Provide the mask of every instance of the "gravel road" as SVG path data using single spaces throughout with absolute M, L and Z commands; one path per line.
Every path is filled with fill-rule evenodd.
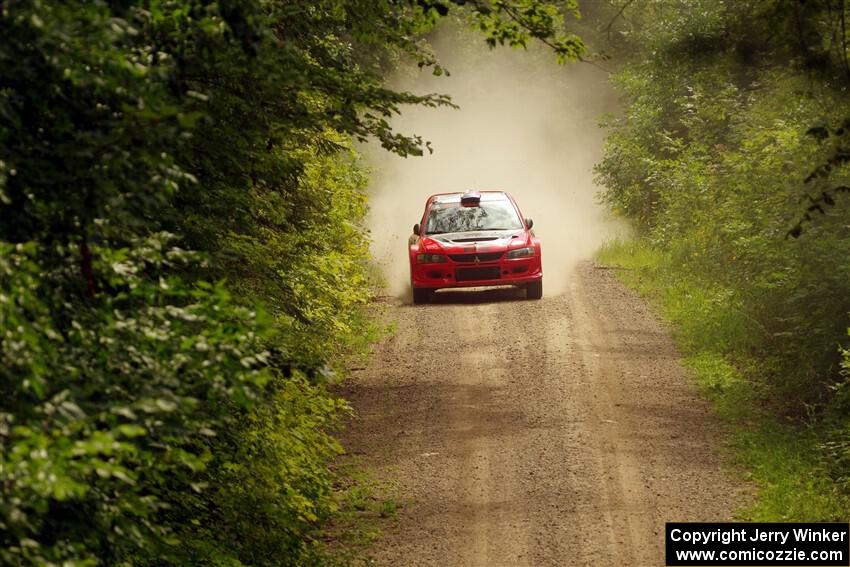
M 727 521 L 744 496 L 739 481 L 725 469 L 718 451 L 724 432 L 680 365 L 666 328 L 633 293 L 620 286 L 611 271 L 586 262 L 574 270 L 566 293 L 536 301 L 523 300 L 523 292 L 511 289 L 441 292 L 431 306 L 392 305 L 386 316 L 397 324 L 395 332 L 378 346 L 368 367 L 356 373 L 343 391 L 357 413 L 342 436 L 343 443 L 378 479 L 396 484 L 401 499 L 397 519 L 387 522 L 373 552 L 378 566 L 470 566 L 663 565 L 664 521 Z

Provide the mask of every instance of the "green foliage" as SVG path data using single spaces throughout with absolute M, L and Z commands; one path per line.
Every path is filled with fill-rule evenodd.
M 623 116 L 608 120 L 610 131 L 605 157 L 597 169 L 605 200 L 615 209 L 635 220 L 642 238 L 663 252 L 671 267 L 660 275 L 674 294 L 683 285 L 693 301 L 697 348 L 706 348 L 741 373 L 761 401 L 777 415 L 793 417 L 819 427 L 816 439 L 830 440 L 832 449 L 819 451 L 832 478 L 846 478 L 847 461 L 836 452 L 836 439 L 846 438 L 847 413 L 841 409 L 844 384 L 839 346 L 847 343 L 847 316 L 850 311 L 850 264 L 844 251 L 850 243 L 850 227 L 846 221 L 849 203 L 826 192 L 830 187 L 847 185 L 847 164 L 835 157 L 842 147 L 844 132 L 817 125 L 840 124 L 850 111 L 845 91 L 850 80 L 841 26 L 847 15 L 827 1 L 792 5 L 781 2 L 700 2 L 685 4 L 659 0 L 632 5 L 618 26 L 623 45 L 638 56 L 628 60 L 616 79 L 629 101 Z M 800 213 L 819 218 L 800 230 Z
M 578 60 L 586 48 L 580 37 L 570 33 L 559 33 L 565 12 L 576 18 L 580 17 L 576 0 L 568 0 L 559 6 L 528 0 L 513 1 L 491 0 L 490 4 L 478 5 L 475 14 L 479 27 L 486 35 L 487 44 L 491 47 L 498 45 L 507 45 L 525 48 L 531 38 L 542 41 L 555 52 L 560 63 Z M 459 4 L 466 3 L 454 0 Z
M 369 335 L 368 326 L 356 307 L 366 302 L 370 293 L 370 282 L 367 269 L 367 235 L 358 222 L 366 213 L 365 189 L 367 178 L 354 153 L 349 149 L 330 155 L 322 155 L 316 147 L 306 146 L 295 154 L 305 166 L 299 180 L 298 195 L 304 205 L 293 211 L 291 200 L 279 192 L 250 191 L 252 222 L 238 231 L 229 232 L 224 238 L 224 247 L 238 260 L 239 266 L 229 267 L 231 273 L 239 271 L 240 277 L 236 285 L 242 293 L 263 298 L 285 332 L 281 334 L 281 348 L 302 371 L 325 367 L 328 352 L 356 351 L 361 338 Z M 343 137 L 328 134 L 341 149 L 348 146 Z M 286 228 L 292 217 L 297 215 L 299 226 L 297 232 Z
M 672 16 L 673 21 L 662 20 L 656 33 L 644 30 L 651 48 L 658 50 L 654 59 L 628 66 L 619 80 L 632 100 L 623 118 L 612 120 L 608 151 L 597 172 L 606 186 L 605 199 L 617 209 L 637 220 L 649 239 L 669 251 L 675 260 L 708 286 L 724 289 L 722 303 L 737 306 L 751 323 L 751 330 L 728 351 L 759 352 L 768 371 L 758 378 L 787 398 L 790 411 L 801 411 L 804 404 L 826 402 L 830 392 L 824 385 L 837 376 L 838 360 L 836 345 L 843 341 L 850 296 L 848 264 L 840 250 L 850 242 L 841 204 L 829 212 L 805 241 L 784 238 L 806 196 L 803 182 L 813 164 L 829 155 L 829 148 L 816 146 L 805 133 L 821 116 L 843 114 L 841 94 L 825 84 L 813 85 L 801 70 L 783 64 L 754 66 L 740 60 L 734 36 L 722 46 L 700 44 L 701 57 L 673 52 L 684 40 L 679 26 L 692 26 L 711 37 L 719 26 L 733 29 L 751 6 L 732 9 L 719 4 L 715 9 Z M 671 65 L 676 71 L 662 74 Z
M 159 521 L 158 514 L 173 507 L 174 488 L 203 490 L 200 475 L 215 461 L 214 441 L 255 405 L 272 374 L 265 363 L 269 355 L 262 343 L 270 328 L 261 315 L 234 304 L 224 287 L 200 283 L 191 289 L 166 272 L 172 263 L 183 262 L 186 252 L 166 246 L 165 238 L 154 236 L 127 249 L 103 251 L 98 269 L 119 291 L 95 307 L 78 308 L 68 326 L 58 326 L 51 315 L 61 309 L 62 298 L 39 298 L 38 246 L 3 244 L 0 250 L 0 328 L 4 328 L 0 376 L 3 455 L 0 464 L 2 556 L 6 564 L 101 560 L 115 561 L 140 551 L 155 554 L 167 553 L 156 547 L 172 540 L 174 526 Z

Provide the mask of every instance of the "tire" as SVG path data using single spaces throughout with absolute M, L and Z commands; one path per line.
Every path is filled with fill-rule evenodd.
M 533 282 L 526 285 L 526 298 L 532 300 L 538 300 L 542 298 L 543 291 L 543 287 L 542 280 L 537 281 Z
M 413 304 L 420 304 L 427 303 L 431 300 L 432 291 L 429 289 L 417 288 L 413 288 Z

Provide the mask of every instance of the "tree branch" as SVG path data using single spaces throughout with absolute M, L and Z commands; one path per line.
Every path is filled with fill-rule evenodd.
M 627 0 L 620 8 L 619 10 L 608 23 L 603 29 L 609 36 L 614 23 L 618 18 L 622 16 L 626 8 L 633 4 L 635 0 Z

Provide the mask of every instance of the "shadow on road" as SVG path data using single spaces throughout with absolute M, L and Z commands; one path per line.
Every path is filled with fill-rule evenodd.
M 474 304 L 525 300 L 525 290 L 511 286 L 506 287 L 490 288 L 477 288 L 441 290 L 435 293 L 432 297 L 430 303 L 435 304 Z

